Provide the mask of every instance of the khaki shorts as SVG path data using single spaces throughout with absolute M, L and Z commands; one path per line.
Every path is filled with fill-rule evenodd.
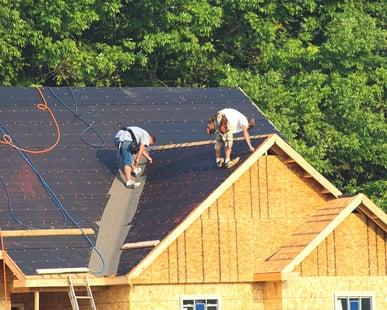
M 230 130 L 223 134 L 217 130 L 215 133 L 215 137 L 216 141 L 218 141 L 222 143 L 224 143 L 225 146 L 229 148 L 232 148 L 233 142 L 233 134 Z

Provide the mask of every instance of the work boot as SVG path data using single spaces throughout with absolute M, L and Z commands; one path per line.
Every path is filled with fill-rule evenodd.
M 230 168 L 239 162 L 240 158 L 238 157 L 234 158 L 236 159 L 231 160 L 225 164 L 226 168 Z
M 225 158 L 220 158 L 219 161 L 216 162 L 217 166 L 217 167 L 221 168 L 222 167 L 225 160 L 223 159 Z
M 130 189 L 134 189 L 138 188 L 141 184 L 141 182 L 132 181 L 131 179 L 131 181 L 127 181 L 126 183 L 126 187 Z
M 133 169 L 131 173 L 133 175 L 131 176 L 137 177 L 142 171 L 143 170 L 139 167 L 137 167 Z

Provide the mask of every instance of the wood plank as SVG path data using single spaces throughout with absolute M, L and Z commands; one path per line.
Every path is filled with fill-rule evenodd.
M 50 274 L 72 273 L 88 273 L 89 271 L 89 269 L 85 267 L 81 267 L 77 268 L 54 268 L 40 269 L 36 269 L 36 271 L 39 275 Z
M 23 280 L 13 280 L 13 290 L 26 290 L 26 288 L 58 288 L 62 287 L 68 289 L 68 282 L 67 278 L 61 278 L 57 277 L 48 279 L 45 279 L 41 276 L 37 276 L 40 278 L 34 277 L 28 277 Z M 121 285 L 125 285 L 130 284 L 126 276 L 116 276 L 114 277 L 88 277 L 88 281 L 90 286 L 102 286 Z M 84 278 L 78 278 L 80 279 L 73 278 L 73 282 L 76 286 L 79 283 L 84 282 Z
M 130 243 L 125 243 L 121 248 L 122 250 L 135 249 L 142 248 L 153 247 L 159 244 L 160 242 L 160 240 L 149 240 L 151 241 L 146 241 Z
M 173 144 L 168 144 L 156 146 L 151 146 L 150 149 L 153 150 L 164 150 L 176 148 L 190 147 L 206 145 L 210 144 L 214 144 L 217 140 L 205 140 L 201 141 L 189 142 Z M 251 135 L 249 139 L 265 138 L 269 136 L 270 135 Z M 244 137 L 238 137 L 233 139 L 235 140 L 233 141 L 240 141 L 244 140 Z
M 50 236 L 54 236 L 77 235 L 90 235 L 95 233 L 93 229 L 91 228 L 82 228 L 82 230 L 78 229 L 57 229 L 27 230 L 3 230 L 2 229 L 1 234 L 4 238 L 7 237 L 27 237 Z
M 34 310 L 38 310 L 40 309 L 39 306 L 39 292 L 40 291 L 36 290 L 34 292 Z

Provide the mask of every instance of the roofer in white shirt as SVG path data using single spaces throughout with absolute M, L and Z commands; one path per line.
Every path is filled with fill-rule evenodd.
M 252 129 L 255 125 L 255 121 L 251 118 L 247 119 L 247 117 L 237 110 L 231 108 L 227 108 L 217 112 L 217 114 L 210 118 L 208 122 L 207 129 L 207 134 L 215 134 L 215 140 L 216 138 L 215 147 L 216 163 L 218 167 L 222 167 L 224 165 L 229 168 L 236 164 L 239 160 L 239 157 L 231 160 L 232 147 L 233 143 L 233 134 L 242 132 L 250 152 L 254 152 L 254 148 L 251 144 L 248 130 Z M 221 156 L 221 151 L 222 145 L 224 145 L 225 151 L 225 160 Z
M 119 153 L 123 167 L 123 171 L 126 179 L 125 185 L 129 188 L 137 188 L 140 186 L 140 182 L 137 182 L 133 180 L 132 176 L 138 176 L 141 172 L 141 168 L 137 166 L 143 156 L 148 160 L 149 163 L 152 163 L 153 161 L 145 147 L 149 146 L 155 143 L 156 139 L 154 135 L 150 134 L 145 130 L 139 127 L 132 126 L 130 127 L 121 127 L 115 136 L 114 143 L 119 150 Z

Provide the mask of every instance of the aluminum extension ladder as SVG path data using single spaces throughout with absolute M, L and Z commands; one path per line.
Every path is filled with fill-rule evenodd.
M 82 284 L 78 284 L 78 282 L 75 286 L 69 274 L 68 278 L 69 290 L 69 292 L 68 292 L 71 304 L 73 310 L 77 310 L 81 309 L 79 307 L 78 300 L 83 299 L 88 299 L 92 310 L 96 310 L 96 307 L 92 293 L 88 280 L 87 276 L 86 275 L 84 281 Z M 87 295 L 76 295 L 74 287 L 77 286 L 85 286 Z

